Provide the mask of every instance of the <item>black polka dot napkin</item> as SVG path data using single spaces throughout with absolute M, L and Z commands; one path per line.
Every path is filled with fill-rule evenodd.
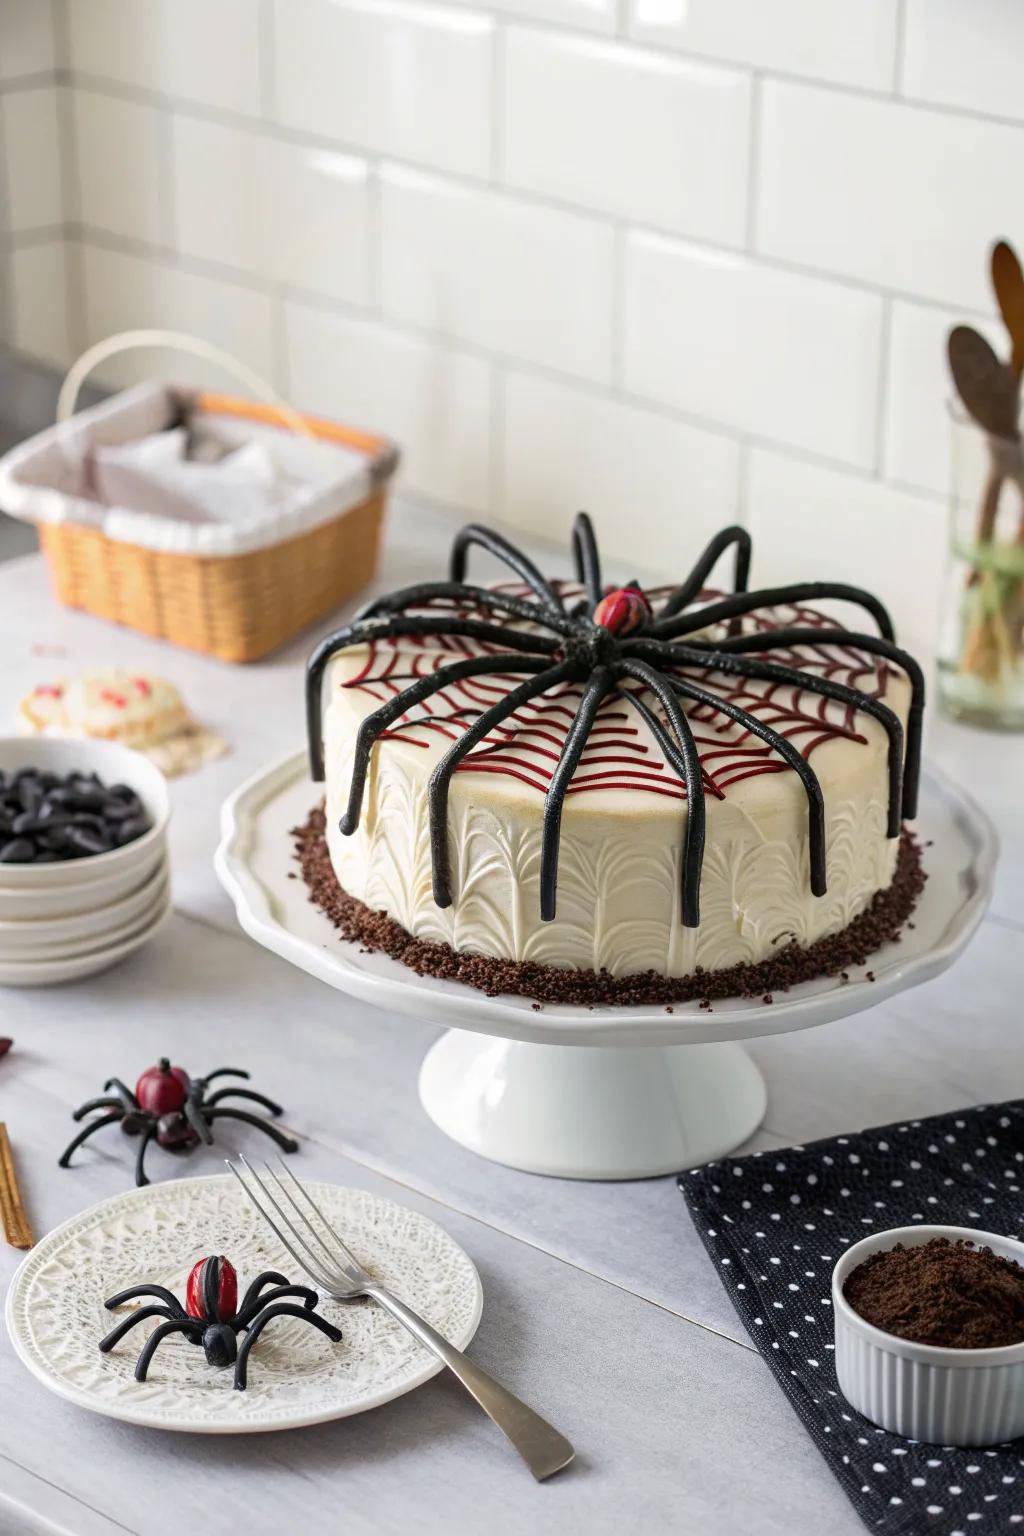
M 1024 1439 L 991 1449 L 961 1449 L 919 1444 L 878 1429 L 856 1413 L 839 1392 L 833 1362 L 831 1271 L 842 1251 L 872 1231 L 921 1222 L 975 1227 L 1019 1238 L 1024 1234 L 1024 1100 L 864 1131 L 789 1149 L 718 1161 L 680 1175 L 679 1182 L 697 1230 L 743 1322 L 814 1441 L 867 1525 L 886 1536 L 986 1536 L 1024 1532 Z

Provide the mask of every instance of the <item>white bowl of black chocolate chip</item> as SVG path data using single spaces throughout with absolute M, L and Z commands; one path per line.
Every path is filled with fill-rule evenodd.
M 164 776 L 146 757 L 119 744 L 97 741 L 16 737 L 0 739 L 0 890 L 36 892 L 49 888 L 98 882 L 153 862 L 158 846 L 165 841 L 170 801 Z
M 913 1440 L 944 1445 L 989 1446 L 1024 1435 L 1024 1242 L 1010 1236 L 954 1226 L 917 1225 L 873 1234 L 850 1247 L 834 1266 L 832 1285 L 835 1337 L 835 1365 L 840 1389 L 853 1407 L 878 1426 Z

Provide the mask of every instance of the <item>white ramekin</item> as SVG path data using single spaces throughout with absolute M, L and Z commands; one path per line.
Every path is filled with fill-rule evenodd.
M 835 1340 L 835 1363 L 839 1386 L 852 1407 L 877 1425 L 913 1440 L 959 1446 L 990 1445 L 1024 1435 L 1024 1343 L 985 1349 L 954 1349 L 914 1343 L 880 1330 L 859 1317 L 842 1295 L 848 1275 L 872 1253 L 899 1245 L 918 1247 L 937 1237 L 966 1240 L 1024 1265 L 1024 1243 L 989 1232 L 958 1227 L 917 1225 L 878 1232 L 854 1244 L 835 1264 L 832 1281 Z

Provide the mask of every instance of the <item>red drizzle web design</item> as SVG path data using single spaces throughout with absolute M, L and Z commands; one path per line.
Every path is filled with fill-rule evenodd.
M 651 734 L 619 694 L 603 701 L 567 794 L 620 788 L 684 800 L 687 791 Z M 558 686 L 517 710 L 459 763 L 457 772 L 499 773 L 546 792 L 582 696 L 582 686 L 572 683 Z M 787 683 L 765 682 L 689 667 L 686 675 L 793 741 L 806 759 L 825 741 L 840 739 L 863 743 L 853 707 Z M 364 664 L 342 687 L 363 692 L 378 706 L 451 661 L 498 652 L 500 646 L 458 635 L 411 636 L 369 640 Z M 709 704 L 683 703 L 697 745 L 705 793 L 721 800 L 733 784 L 757 775 L 792 771 L 771 747 Z M 436 741 L 453 742 L 522 678 L 511 671 L 459 680 L 422 703 L 413 705 L 379 739 L 398 739 L 423 749 Z M 885 660 L 837 643 L 811 647 L 781 643 L 760 658 L 846 685 L 871 698 L 882 699 L 891 670 Z M 813 609 L 794 604 L 759 610 L 742 619 L 742 633 L 766 633 L 795 627 L 835 632 L 836 621 Z M 415 612 L 479 616 L 479 611 L 442 598 L 417 605 Z M 553 583 L 568 605 L 584 594 L 581 585 Z M 656 616 L 671 588 L 663 586 L 646 593 Z M 505 582 L 497 590 L 527 597 L 527 587 Z M 705 589 L 697 599 L 701 605 L 722 595 Z M 730 633 L 724 622 L 709 631 L 709 638 Z

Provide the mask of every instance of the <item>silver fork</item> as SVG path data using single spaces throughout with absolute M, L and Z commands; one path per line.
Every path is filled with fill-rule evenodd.
M 342 1303 L 368 1297 L 382 1305 L 420 1342 L 440 1358 L 517 1450 L 539 1482 L 568 1466 L 575 1454 L 572 1444 L 552 1426 L 469 1359 L 393 1293 L 367 1273 L 328 1222 L 323 1212 L 283 1162 L 281 1166 L 290 1184 L 286 1185 L 268 1163 L 263 1164 L 278 1193 L 255 1170 L 244 1156 L 239 1157 L 251 1184 L 228 1158 L 224 1160 L 259 1213 L 306 1275 L 328 1296 Z M 330 1247 L 294 1197 L 291 1186 L 319 1220 L 335 1246 Z M 278 1196 L 292 1208 L 290 1216 Z M 277 1218 L 267 1208 L 269 1203 Z

